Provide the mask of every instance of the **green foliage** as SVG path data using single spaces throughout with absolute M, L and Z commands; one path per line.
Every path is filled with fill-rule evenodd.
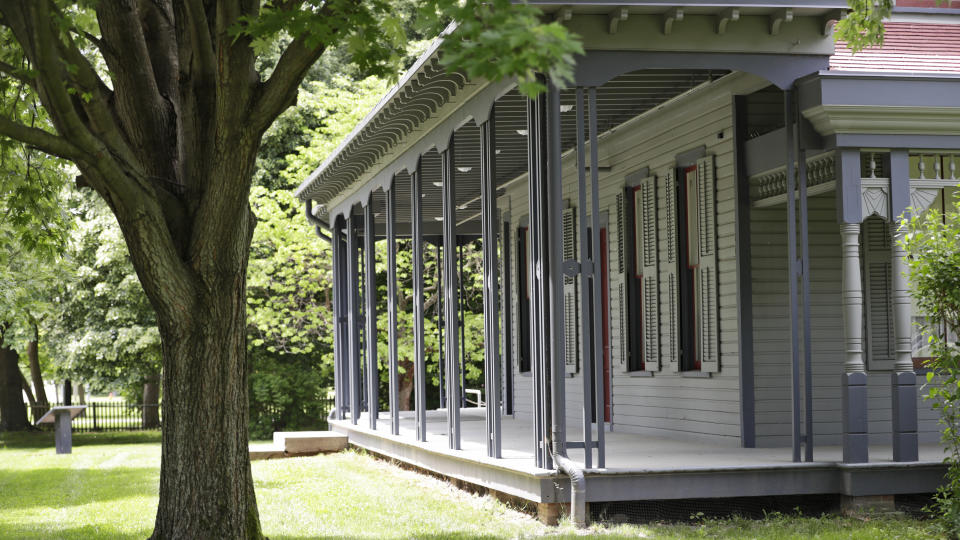
M 847 42 L 848 47 L 855 53 L 871 46 L 883 44 L 885 30 L 883 22 L 889 20 L 896 0 L 848 0 L 850 9 L 842 19 L 837 22 L 835 29 L 835 39 Z M 938 5 L 946 3 L 948 0 L 937 0 Z
M 290 191 L 273 191 L 257 186 L 251 191 L 251 205 L 259 220 L 251 247 L 247 281 L 248 356 L 250 361 L 249 392 L 251 410 L 250 431 L 252 438 L 267 438 L 277 429 L 317 429 L 327 416 L 321 402 L 332 383 L 332 332 L 330 247 L 316 238 L 310 227 L 302 222 L 301 210 Z
M 83 380 L 94 389 L 117 389 L 128 395 L 139 395 L 146 380 L 160 373 L 160 340 L 155 314 L 145 295 L 131 263 L 124 239 L 114 217 L 103 201 L 88 189 L 71 195 L 68 200 L 75 224 L 67 249 L 65 264 L 71 275 L 64 276 L 55 316 L 46 321 L 46 345 L 56 359 L 55 368 L 60 375 Z
M 308 48 L 324 47 L 339 43 L 345 45 L 352 63 L 362 72 L 374 75 L 395 77 L 402 59 L 407 36 L 404 30 L 404 22 L 393 10 L 390 2 L 383 0 L 356 2 L 352 0 L 306 0 L 300 8 L 290 9 L 285 1 L 272 0 L 265 2 L 257 16 L 241 17 L 240 24 L 232 28 L 233 35 L 252 37 L 254 50 L 262 52 L 268 49 L 275 40 L 288 36 L 296 37 Z
M 931 209 L 919 216 L 913 216 L 901 224 L 908 229 L 903 244 L 908 253 L 909 276 L 918 308 L 925 316 L 923 331 L 927 337 L 932 355 L 927 376 L 928 398 L 939 414 L 943 440 L 947 453 L 945 460 L 948 465 L 947 482 L 938 494 L 936 504 L 943 522 L 952 537 L 960 536 L 960 343 L 956 340 L 960 332 L 960 201 L 955 206 L 942 213 L 936 209 Z
M 850 9 L 844 18 L 837 22 L 835 29 L 835 35 L 836 39 L 845 41 L 850 49 L 854 52 L 858 52 L 867 47 L 883 43 L 884 31 L 883 21 L 890 18 L 895 0 L 849 0 Z
M 576 55 L 584 54 L 579 38 L 558 22 L 544 22 L 539 9 L 524 2 L 515 3 L 510 0 L 493 0 L 486 2 L 462 2 L 458 0 L 426 0 L 423 12 L 427 23 L 439 24 L 446 15 L 457 23 L 444 37 L 442 61 L 449 69 L 465 71 L 470 78 L 494 80 L 517 77 L 519 91 L 531 97 L 547 89 L 536 77 L 537 73 L 543 73 L 563 87 L 572 81 Z

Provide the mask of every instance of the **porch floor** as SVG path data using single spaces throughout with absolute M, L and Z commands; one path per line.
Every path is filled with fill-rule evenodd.
M 814 446 L 814 463 L 793 463 L 790 448 L 746 448 L 620 432 L 608 431 L 606 435 L 606 465 L 604 469 L 593 468 L 587 471 L 588 501 L 603 501 L 816 494 L 879 495 L 933 492 L 941 480 L 945 469 L 942 463 L 943 452 L 938 444 L 923 444 L 920 448 L 920 462 L 893 463 L 891 446 L 870 446 L 870 464 L 843 464 L 841 446 Z M 331 429 L 347 434 L 352 444 L 430 471 L 536 502 L 565 502 L 569 500 L 568 487 L 556 472 L 535 467 L 533 457 L 533 436 L 530 422 L 507 417 L 502 420 L 502 459 L 487 458 L 485 444 L 485 408 L 461 408 L 461 451 L 449 450 L 447 441 L 446 410 L 427 411 L 427 442 L 416 442 L 413 411 L 400 414 L 400 435 L 390 435 L 389 413 L 380 413 L 376 430 L 370 430 L 368 417 L 363 413 L 355 426 L 349 420 L 331 421 Z M 580 440 L 581 427 L 570 421 L 567 440 Z M 583 464 L 583 450 L 569 450 L 568 455 L 576 462 Z

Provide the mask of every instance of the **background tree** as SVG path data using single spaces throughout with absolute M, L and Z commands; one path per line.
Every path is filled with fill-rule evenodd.
M 37 322 L 50 307 L 51 291 L 55 291 L 60 277 L 57 266 L 66 235 L 68 220 L 60 206 L 60 197 L 66 178 L 63 163 L 20 142 L 0 138 L 0 430 L 17 430 L 27 428 L 28 422 L 23 396 L 25 390 L 33 403 L 45 404 L 46 400 L 37 354 Z M 0 118 L 34 128 L 49 127 L 49 121 L 32 94 L 28 85 L 21 81 L 0 77 Z M 32 391 L 20 370 L 19 360 L 22 351 L 26 351 L 34 387 Z
M 115 214 L 143 289 L 156 313 L 162 347 L 164 418 L 160 495 L 153 537 L 256 538 L 261 536 L 247 450 L 246 290 L 245 277 L 255 218 L 248 203 L 259 141 L 276 118 L 295 101 L 300 81 L 326 49 L 345 43 L 351 60 L 360 70 L 383 74 L 395 72 L 404 40 L 403 24 L 386 1 L 223 0 L 72 2 L 61 0 L 5 0 L 0 3 L 0 34 L 4 79 L 17 81 L 39 98 L 52 123 L 52 129 L 28 125 L 16 118 L 0 117 L 0 134 L 74 163 L 80 172 L 80 183 L 94 188 Z M 518 75 L 523 89 L 533 88 L 533 69 L 569 77 L 572 54 L 580 49 L 559 23 L 541 24 L 534 8 L 497 0 L 490 5 L 443 0 L 430 2 L 432 9 L 468 23 L 449 37 L 452 66 L 489 77 Z M 273 42 L 290 38 L 271 71 L 258 74 L 256 57 Z M 473 49 L 485 52 L 474 62 Z M 487 50 L 501 57 L 492 63 Z
M 92 389 L 117 389 L 129 402 L 151 405 L 143 409 L 145 427 L 156 427 L 159 423 L 157 406 L 160 369 L 160 340 L 154 312 L 137 279 L 116 220 L 104 202 L 89 190 L 82 190 L 66 198 L 75 222 L 65 254 L 70 275 L 64 280 L 55 312 L 45 323 L 45 341 L 57 360 L 55 370 L 65 378 L 82 380 Z

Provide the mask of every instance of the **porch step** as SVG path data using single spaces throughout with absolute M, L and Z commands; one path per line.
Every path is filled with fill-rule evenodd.
M 346 449 L 348 442 L 347 436 L 331 431 L 302 431 L 300 432 L 275 432 L 273 436 L 273 443 L 257 444 L 250 445 L 250 456 L 251 460 L 313 455 L 320 453 L 336 452 Z
M 288 454 L 297 454 L 327 452 L 336 452 L 346 449 L 348 442 L 347 436 L 333 431 L 302 431 L 300 432 L 275 432 L 273 437 L 274 445 L 281 448 Z
M 283 448 L 271 443 L 265 443 L 261 444 L 251 444 L 249 447 L 249 456 L 251 461 L 256 460 L 276 459 L 286 457 Z

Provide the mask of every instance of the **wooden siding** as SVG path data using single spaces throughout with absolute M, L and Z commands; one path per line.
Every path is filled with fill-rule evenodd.
M 785 206 L 751 210 L 751 240 L 753 292 L 754 355 L 757 445 L 761 447 L 788 446 L 791 440 L 790 326 L 788 300 L 786 229 Z M 844 359 L 843 328 L 841 303 L 841 268 L 840 229 L 836 219 L 835 194 L 831 193 L 811 198 L 809 206 L 811 309 L 815 445 L 836 445 L 841 443 L 842 428 L 839 413 L 841 406 L 840 383 Z M 891 425 L 890 371 L 870 371 L 868 375 L 868 419 L 871 444 L 889 444 Z M 919 396 L 920 442 L 935 442 L 939 437 L 935 413 Z
M 735 231 L 735 200 L 732 96 L 736 93 L 748 93 L 764 87 L 766 82 L 747 74 L 734 74 L 688 94 L 620 127 L 600 139 L 600 163 L 611 164 L 611 170 L 600 172 L 600 210 L 608 215 L 608 247 L 609 267 L 613 272 L 619 265 L 617 244 L 620 236 L 616 216 L 616 196 L 624 189 L 626 176 L 645 167 L 657 178 L 658 203 L 661 209 L 666 202 L 665 177 L 673 175 L 676 154 L 702 147 L 715 159 L 720 331 L 720 371 L 707 377 L 690 377 L 670 370 L 666 361 L 652 377 L 623 372 L 621 366 L 611 365 L 612 430 L 706 440 L 735 446 L 740 444 L 739 373 Z M 566 391 L 569 440 L 579 440 L 583 398 L 581 371 L 567 379 Z M 526 181 L 521 180 L 508 188 L 514 231 L 509 244 L 516 250 L 515 230 L 528 206 Z M 531 404 L 531 378 L 517 374 L 514 393 L 517 417 L 529 415 Z M 577 203 L 575 155 L 571 152 L 563 158 L 564 196 L 574 207 Z M 665 317 L 661 314 L 660 343 L 667 343 L 669 327 Z M 667 300 L 665 265 L 661 264 L 661 304 Z M 610 292 L 610 310 L 615 313 L 621 308 L 615 291 Z M 610 324 L 610 342 L 623 339 L 616 325 Z M 660 228 L 658 243 L 666 249 L 666 230 Z M 514 302 L 514 332 L 516 337 L 518 313 Z M 662 209 L 659 218 L 661 226 L 664 221 Z M 661 360 L 666 352 L 661 344 Z

